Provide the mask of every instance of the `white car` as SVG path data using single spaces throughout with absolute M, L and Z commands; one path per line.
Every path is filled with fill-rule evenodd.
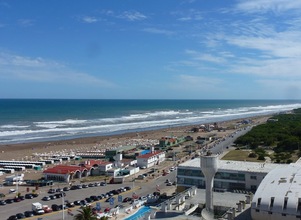
M 16 189 L 9 189 L 9 193 L 15 193 L 16 191 Z

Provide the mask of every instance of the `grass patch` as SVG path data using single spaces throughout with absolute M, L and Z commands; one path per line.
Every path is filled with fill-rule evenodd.
M 233 151 L 229 151 L 222 159 L 223 160 L 228 160 L 243 161 L 256 162 L 260 162 L 260 161 L 256 159 L 258 158 L 249 158 L 248 156 L 250 153 L 250 151 L 246 150 L 231 150 Z

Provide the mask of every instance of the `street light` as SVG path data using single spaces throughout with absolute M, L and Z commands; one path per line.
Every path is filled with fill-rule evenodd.
M 61 192 L 62 198 L 62 219 L 64 220 L 65 219 L 64 212 L 64 203 L 65 205 L 64 196 L 64 192 Z

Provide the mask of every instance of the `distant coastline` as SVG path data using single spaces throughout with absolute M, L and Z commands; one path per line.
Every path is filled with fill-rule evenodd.
M 90 100 L 26 99 L 0 99 L 0 145 L 49 141 L 70 140 L 75 138 L 79 138 L 116 135 L 139 132 L 183 126 L 211 123 L 250 117 L 268 115 L 301 107 L 301 101 L 295 100 Z

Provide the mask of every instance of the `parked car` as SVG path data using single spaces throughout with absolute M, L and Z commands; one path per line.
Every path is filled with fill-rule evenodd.
M 66 207 L 71 208 L 75 206 L 76 205 L 72 202 L 67 202 L 66 205 Z
M 16 197 L 12 200 L 15 202 L 20 202 L 22 200 L 18 197 Z
M 44 201 L 48 201 L 52 199 L 48 196 L 45 196 L 41 199 Z
M 70 190 L 77 190 L 78 188 L 78 186 L 74 185 L 72 186 L 71 186 Z
M 106 183 L 105 182 L 101 182 L 100 185 L 102 186 L 106 186 Z
M 54 204 L 51 206 L 51 209 L 54 211 L 60 211 L 61 210 L 59 206 L 60 205 Z
M 74 200 L 74 205 L 76 206 L 80 206 L 81 204 L 80 200 L 76 200 L 75 202 Z
M 99 199 L 97 196 L 93 195 L 89 197 L 91 198 L 90 199 L 94 201 L 98 201 Z
M 49 189 L 48 192 L 50 194 L 52 194 L 56 192 L 56 190 L 54 189 Z
M 83 184 L 82 187 L 83 188 L 87 188 L 90 187 L 86 184 Z
M 13 215 L 11 216 L 6 220 L 18 220 L 17 216 L 15 215 Z
M 95 186 L 94 183 L 90 183 L 89 182 L 88 187 L 94 187 Z
M 33 199 L 34 198 L 32 194 L 25 194 L 25 199 Z
M 6 205 L 6 202 L 4 200 L 0 200 L 0 205 Z
M 123 199 L 123 203 L 129 202 L 133 200 L 132 199 L 131 197 L 126 197 Z
M 168 186 L 172 186 L 172 184 L 173 183 L 169 182 L 165 185 Z
M 14 202 L 14 199 L 7 199 L 4 201 L 8 204 L 10 204 Z
M 21 219 L 25 218 L 25 215 L 22 213 L 17 213 L 16 215 L 17 219 Z
M 32 196 L 35 198 L 39 196 L 39 194 L 37 193 L 32 193 Z
M 51 195 L 49 196 L 51 200 L 53 200 L 57 198 L 55 195 Z
M 25 211 L 24 213 L 25 217 L 33 217 L 34 215 L 33 211 Z
M 70 187 L 65 187 L 64 186 L 63 191 L 69 191 L 70 189 Z

